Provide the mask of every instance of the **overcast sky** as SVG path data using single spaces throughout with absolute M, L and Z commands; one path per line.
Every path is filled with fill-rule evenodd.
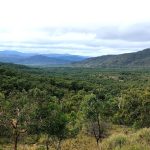
M 150 47 L 150 0 L 0 0 L 0 50 L 16 50 L 24 52 L 53 53 L 65 53 L 81 55 L 94 56 L 98 56 L 108 54 L 117 54 L 136 51 L 146 48 Z

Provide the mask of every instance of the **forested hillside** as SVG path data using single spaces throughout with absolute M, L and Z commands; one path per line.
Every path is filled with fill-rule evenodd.
M 150 67 L 150 49 L 148 48 L 149 49 L 144 49 L 144 50 L 132 53 L 128 53 L 117 55 L 107 55 L 91 58 L 84 60 L 80 62 L 74 63 L 73 66 L 80 67 L 92 67 L 109 68 L 137 68 Z
M 15 150 L 30 149 L 45 150 L 43 149 L 84 150 L 93 150 L 98 148 L 105 150 L 139 150 L 143 149 L 146 150 L 150 149 L 150 132 L 149 128 L 150 124 L 150 70 L 117 70 L 106 69 L 60 68 L 48 68 L 42 69 L 25 67 L 25 66 L 0 63 L 0 149 L 5 150 L 13 149 Z

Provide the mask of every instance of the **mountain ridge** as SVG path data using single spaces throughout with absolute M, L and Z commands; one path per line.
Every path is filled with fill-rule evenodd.
M 78 67 L 97 68 L 120 68 L 149 67 L 150 69 L 150 48 L 148 48 L 137 52 L 120 54 L 118 55 L 106 55 L 95 57 L 86 57 L 77 55 L 61 54 L 43 54 L 29 53 L 25 53 L 14 51 L 0 51 L 0 62 L 9 63 L 20 64 L 22 65 L 33 66 L 58 67 L 62 67 L 60 66 L 67 67 Z
M 34 66 L 58 66 L 67 65 L 74 62 L 81 61 L 89 57 L 79 56 L 81 55 L 60 54 L 45 54 L 29 53 L 25 53 L 16 51 L 4 50 L 5 51 L 0 51 L 0 62 L 9 63 L 19 64 L 23 65 Z
M 87 59 L 79 62 L 71 64 L 75 67 L 96 67 L 113 68 L 113 67 L 115 68 L 130 67 L 150 67 L 150 48 L 149 48 L 136 52 L 131 53 L 127 53 L 116 55 L 106 55 L 90 58 Z

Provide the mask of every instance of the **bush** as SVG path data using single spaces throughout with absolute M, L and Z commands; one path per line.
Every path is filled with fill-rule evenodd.
M 126 135 L 122 134 L 117 134 L 119 135 L 114 135 L 107 139 L 102 143 L 102 148 L 108 150 L 106 149 L 111 150 L 118 148 L 120 149 L 121 148 L 126 144 L 128 143 L 128 139 Z
M 135 133 L 129 134 L 128 135 L 122 134 L 118 134 L 110 136 L 109 138 L 104 140 L 102 143 L 102 149 L 105 150 L 150 150 L 150 128 L 144 128 L 139 130 Z
M 144 128 L 140 130 L 135 134 L 134 139 L 136 142 L 143 144 L 150 145 L 150 128 Z

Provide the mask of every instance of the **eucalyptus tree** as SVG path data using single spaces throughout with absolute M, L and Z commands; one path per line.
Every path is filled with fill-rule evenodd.
M 82 101 L 81 110 L 83 114 L 83 117 L 86 123 L 88 123 L 88 128 L 90 132 L 95 138 L 98 146 L 99 146 L 99 142 L 103 137 L 104 139 L 105 133 L 105 129 L 106 125 L 104 128 L 103 122 L 104 114 L 103 116 L 104 108 L 104 100 L 101 96 L 101 99 L 97 98 L 95 94 L 88 94 L 90 95 L 86 95 L 83 102 Z
M 17 150 L 18 142 L 21 135 L 27 132 L 29 125 L 31 121 L 30 118 L 31 107 L 29 100 L 25 91 L 22 92 L 14 93 L 13 93 L 6 99 L 7 98 L 2 98 L 1 100 L 1 104 L 0 108 L 1 108 L 0 112 L 1 124 L 5 125 L 6 128 L 10 130 L 13 138 L 14 144 L 14 150 Z

